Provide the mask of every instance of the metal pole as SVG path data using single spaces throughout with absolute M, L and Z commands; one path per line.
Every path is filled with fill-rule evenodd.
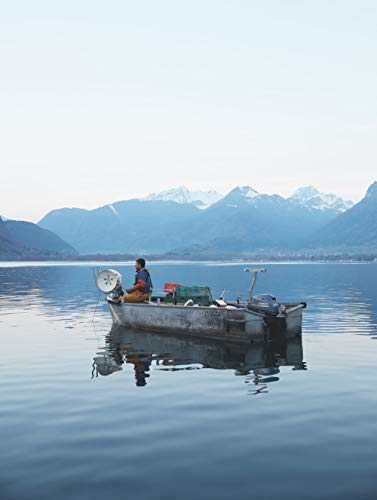
M 252 278 L 249 290 L 249 300 L 251 303 L 253 296 L 256 285 L 258 273 L 264 273 L 268 271 L 265 268 L 255 269 L 246 268 L 244 272 L 248 272 L 252 274 Z

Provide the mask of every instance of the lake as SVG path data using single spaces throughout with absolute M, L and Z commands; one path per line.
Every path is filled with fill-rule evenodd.
M 2 450 L 0 457 L 0 499 L 9 500 L 136 498 L 140 500 L 193 499 L 197 500 L 246 498 L 267 499 L 373 499 L 377 498 L 377 264 L 267 264 L 268 273 L 259 277 L 258 292 L 271 292 L 283 300 L 306 300 L 302 336 L 287 342 L 283 337 L 264 345 L 242 347 L 114 330 L 104 299 L 94 285 L 93 265 L 24 264 L 0 264 L 0 333 L 1 337 L 0 380 L 0 435 Z M 215 296 L 226 290 L 226 297 L 246 296 L 249 278 L 242 265 L 156 263 L 149 266 L 156 289 L 162 288 L 164 281 L 210 285 Z M 104 264 L 122 271 L 126 283 L 134 278 L 131 265 Z

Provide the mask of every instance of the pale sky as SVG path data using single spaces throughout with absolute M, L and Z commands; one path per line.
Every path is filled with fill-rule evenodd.
M 377 3 L 373 0 L 265 0 L 200 0 L 88 1 L 15 0 L 2 3 L 0 17 L 0 212 L 5 217 L 36 221 L 51 209 L 66 206 L 92 207 L 184 184 L 193 188 L 228 190 L 236 185 L 250 185 L 259 191 L 287 195 L 297 187 L 308 184 L 356 200 L 360 199 L 371 182 L 377 179 Z

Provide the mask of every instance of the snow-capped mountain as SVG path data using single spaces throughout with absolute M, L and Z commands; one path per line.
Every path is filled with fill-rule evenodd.
M 131 199 L 115 202 L 92 210 L 76 209 L 63 209 L 53 210 L 40 221 L 40 226 L 54 232 L 82 253 L 141 253 L 164 252 L 194 245 L 203 245 L 215 251 L 243 252 L 259 249 L 289 249 L 306 248 L 307 243 L 311 244 L 311 237 L 331 222 L 350 213 L 358 213 L 356 208 L 347 209 L 352 204 L 334 195 L 325 194 L 312 187 L 299 188 L 291 197 L 286 198 L 280 195 L 260 193 L 250 186 L 237 186 L 224 196 L 214 191 L 194 191 L 181 187 L 153 194 L 141 199 Z M 366 198 L 372 200 L 368 207 L 376 205 L 371 202 L 377 198 L 377 185 L 371 185 Z M 372 224 L 371 216 L 365 222 Z M 320 240 L 325 243 L 325 234 Z
M 213 190 L 208 191 L 194 190 L 190 190 L 184 186 L 174 188 L 157 193 L 153 193 L 143 198 L 143 200 L 150 201 L 172 201 L 181 204 L 192 204 L 202 209 L 207 208 L 222 198 L 223 195 Z
M 233 208 L 237 208 L 241 205 L 250 204 L 255 201 L 255 199 L 261 196 L 257 191 L 250 186 L 237 186 L 229 192 L 226 196 L 219 200 L 219 204 L 225 205 Z
M 297 189 L 289 199 L 291 201 L 299 205 L 307 208 L 325 211 L 330 210 L 339 213 L 345 212 L 355 204 L 352 201 L 346 200 L 333 194 L 320 192 L 319 190 L 312 186 L 305 186 Z
M 263 203 L 275 204 L 278 206 L 288 202 L 297 207 L 324 212 L 330 212 L 334 214 L 342 213 L 353 206 L 353 202 L 345 200 L 333 194 L 323 193 L 312 186 L 302 187 L 297 189 L 292 196 L 285 198 L 277 194 L 272 195 L 260 193 L 250 186 L 238 186 L 231 191 L 223 198 L 218 202 L 222 204 L 226 204 L 230 207 L 237 208 L 242 205 L 248 204 L 249 205 L 257 206 Z
M 368 251 L 377 249 L 377 181 L 370 185 L 364 198 L 350 209 L 336 217 L 335 219 L 314 234 L 311 242 L 312 246 L 319 245 L 323 247 L 344 248 L 348 249 L 352 247 L 363 248 Z
M 184 233 L 186 244 L 203 245 L 213 250 L 220 251 L 244 252 L 251 248 L 255 249 L 278 248 L 297 248 L 304 244 L 307 238 L 314 232 L 335 217 L 332 212 L 310 209 L 294 203 L 277 194 L 266 194 L 260 193 L 250 186 L 238 186 L 229 192 L 226 196 L 191 220 Z
M 255 198 L 260 195 L 257 191 L 250 186 L 239 186 L 234 189 L 230 192 L 234 195 L 241 197 L 241 198 L 250 200 Z
M 367 200 L 374 199 L 376 202 L 377 198 L 377 181 L 370 185 L 367 191 L 365 198 L 369 199 Z

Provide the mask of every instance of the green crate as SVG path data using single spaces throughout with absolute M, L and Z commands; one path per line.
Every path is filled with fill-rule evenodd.
M 184 303 L 191 299 L 192 299 L 194 303 L 203 306 L 208 306 L 213 302 L 211 291 L 209 287 L 205 286 L 179 286 L 176 290 L 174 297 L 174 301 L 179 304 Z

